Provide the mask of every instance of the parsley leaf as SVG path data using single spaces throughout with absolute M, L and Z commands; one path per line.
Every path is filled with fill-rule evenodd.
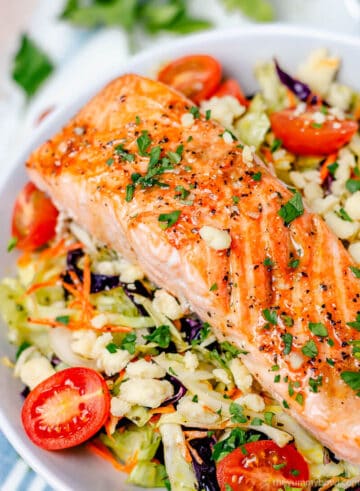
M 255 181 L 260 181 L 262 176 L 262 174 L 259 170 L 259 172 L 252 174 L 252 179 Z
M 153 331 L 150 335 L 144 336 L 144 337 L 147 341 L 156 343 L 159 347 L 164 348 L 168 348 L 169 345 L 171 340 L 170 331 L 170 327 L 167 325 L 161 325 Z
M 244 408 L 240 405 L 236 403 L 232 402 L 230 405 L 229 409 L 231 417 L 231 421 L 234 423 L 247 423 L 247 417 L 243 414 Z
M 25 92 L 29 98 L 34 95 L 45 80 L 52 72 L 54 70 L 54 66 L 48 55 L 39 48 L 27 35 L 23 35 L 21 39 L 21 45 L 14 58 L 12 70 L 12 78 Z
M 115 343 L 112 342 L 107 345 L 106 346 L 107 351 L 112 354 L 116 353 L 119 348 L 118 347 Z
M 160 214 L 158 218 L 158 220 L 160 223 L 160 227 L 164 230 L 169 228 L 173 226 L 178 220 L 181 214 L 181 210 L 176 210 L 169 213 Z
M 26 350 L 27 348 L 31 347 L 31 344 L 27 341 L 25 341 L 21 343 L 21 344 L 18 348 L 15 357 L 17 361 L 22 352 Z
M 283 218 L 285 224 L 287 225 L 291 223 L 294 219 L 300 216 L 304 213 L 304 209 L 300 192 L 296 192 L 293 196 L 286 204 L 282 205 L 278 213 L 281 218 Z
M 301 350 L 304 355 L 310 358 L 314 358 L 318 353 L 318 350 L 316 344 L 313 340 L 308 340 L 302 348 Z
M 335 177 L 335 173 L 337 169 L 339 166 L 340 165 L 336 162 L 334 162 L 334 163 L 327 166 L 327 168 L 329 172 L 332 177 Z
M 120 144 L 115 147 L 115 153 L 121 157 L 124 160 L 128 162 L 133 162 L 135 158 L 134 154 L 129 153 L 128 151 L 123 148 L 123 144 Z
M 16 246 L 18 242 L 18 238 L 13 236 L 13 238 L 12 236 L 8 242 L 7 247 L 7 252 L 11 252 Z
M 269 323 L 273 325 L 277 325 L 278 324 L 278 320 L 276 311 L 275 310 L 265 309 L 262 312 L 264 317 Z
M 345 210 L 344 208 L 340 208 L 336 213 L 342 220 L 352 222 L 354 221 L 352 219 Z
M 261 436 L 260 434 L 247 432 L 239 428 L 234 428 L 231 432 L 229 436 L 223 440 L 215 444 L 213 448 L 213 453 L 212 457 L 215 462 L 219 462 L 221 460 L 227 455 L 237 448 L 238 448 L 245 444 L 250 442 L 254 442 L 259 440 Z
M 280 139 L 275 138 L 271 146 L 270 151 L 273 153 L 280 148 L 282 144 L 282 140 Z
M 323 323 L 314 323 L 310 322 L 309 324 L 309 328 L 312 333 L 318 336 L 324 337 L 328 335 L 328 333 L 327 329 Z
M 284 348 L 283 352 L 286 356 L 287 355 L 291 352 L 293 340 L 293 335 L 290 334 L 290 333 L 286 333 L 282 335 L 282 337 L 284 344 Z
M 274 266 L 274 263 L 270 257 L 266 257 L 263 262 L 263 265 L 271 268 L 272 267 Z
M 322 384 L 323 378 L 324 377 L 320 376 L 316 378 L 310 378 L 309 381 L 310 390 L 315 393 L 319 392 L 318 391 L 318 389 Z
M 358 331 L 360 331 L 360 314 L 357 314 L 356 321 L 350 322 L 347 323 L 347 325 L 357 330 Z
M 62 316 L 58 316 L 54 319 L 58 322 L 65 325 L 68 325 L 70 321 L 70 316 L 68 315 L 64 315 Z
M 121 346 L 121 349 L 127 350 L 130 354 L 134 354 L 136 349 L 136 341 L 137 337 L 135 333 L 128 333 L 123 339 L 120 346 Z
M 175 198 L 178 198 L 182 200 L 186 200 L 190 193 L 190 191 L 185 189 L 185 187 L 181 185 L 179 185 L 175 187 L 176 194 L 175 192 Z
M 135 190 L 135 185 L 133 184 L 129 184 L 126 186 L 126 190 L 125 201 L 130 202 L 133 198 Z
M 343 371 L 340 376 L 345 383 L 355 391 L 357 392 L 356 396 L 360 396 L 360 372 L 347 371 Z
M 347 190 L 351 193 L 355 193 L 355 192 L 360 190 L 360 180 L 354 179 L 348 179 L 345 185 Z
M 142 156 L 147 156 L 147 150 L 151 143 L 151 140 L 146 129 L 141 132 L 141 136 L 138 137 L 136 141 L 138 146 L 139 154 Z
M 198 108 L 199 107 L 193 106 L 192 106 L 189 111 L 194 117 L 196 119 L 198 119 L 200 116 L 200 112 Z
M 218 290 L 218 286 L 217 283 L 213 283 L 215 284 L 212 284 L 209 290 L 210 291 L 216 291 Z
M 288 264 L 289 267 L 293 269 L 297 268 L 299 266 L 300 262 L 300 260 L 298 259 L 291 259 Z
M 355 266 L 350 266 L 350 268 L 356 278 L 360 278 L 360 268 L 354 267 Z

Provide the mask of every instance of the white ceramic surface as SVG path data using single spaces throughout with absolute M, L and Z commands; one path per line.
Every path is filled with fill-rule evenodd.
M 148 75 L 154 72 L 154 68 L 160 63 L 186 53 L 202 52 L 213 55 L 223 63 L 225 73 L 238 79 L 246 92 L 252 93 L 257 89 L 252 72 L 255 61 L 269 59 L 276 55 L 282 65 L 291 71 L 295 70 L 297 65 L 313 48 L 325 46 L 342 57 L 343 63 L 340 75 L 340 79 L 360 90 L 360 72 L 357 68 L 360 52 L 360 40 L 348 37 L 299 28 L 270 25 L 245 28 L 240 30 L 214 31 L 186 38 L 156 49 L 145 52 L 131 60 L 125 71 Z M 14 379 L 10 370 L 0 363 L 0 427 L 21 456 L 57 490 L 68 491 L 112 491 L 119 490 L 128 491 L 138 489 L 125 484 L 125 477 L 113 469 L 111 465 L 81 449 L 54 453 L 48 453 L 37 448 L 28 441 L 21 427 L 20 413 L 23 400 L 20 394 L 22 387 L 18 380 Z M 50 116 L 35 133 L 31 146 L 25 149 L 19 148 L 18 165 L 0 191 L 0 277 L 10 274 L 14 271 L 14 255 L 9 256 L 5 251 L 9 236 L 10 219 L 14 198 L 26 180 L 24 163 L 30 151 L 57 131 L 106 81 L 100 72 L 98 81 L 79 99 L 69 103 L 68 107 Z M 6 342 L 6 328 L 2 323 L 0 331 L 0 356 L 13 356 L 14 351 Z M 112 77 L 119 75 L 120 71 L 114 66 Z

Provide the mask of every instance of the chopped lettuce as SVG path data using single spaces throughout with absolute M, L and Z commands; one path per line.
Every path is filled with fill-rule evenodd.
M 261 96 L 256 95 L 250 105 L 248 110 L 244 116 L 236 123 L 236 133 L 245 144 L 252 145 L 257 148 L 264 142 L 266 134 L 270 128 L 270 122 L 268 117 L 265 112 L 265 105 Z
M 166 469 L 164 465 L 153 462 L 147 461 L 139 461 L 133 469 L 130 474 L 128 478 L 127 482 L 146 488 L 161 487 L 165 487 L 165 483 L 167 479 L 167 474 Z

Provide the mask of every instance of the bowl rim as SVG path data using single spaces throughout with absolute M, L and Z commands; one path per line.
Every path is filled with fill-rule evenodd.
M 312 38 L 315 42 L 328 41 L 344 46 L 352 46 L 360 50 L 360 37 L 339 33 L 335 33 L 329 30 L 311 28 L 281 23 L 271 23 L 264 25 L 252 25 L 229 29 L 219 28 L 187 36 L 171 41 L 165 48 L 161 44 L 152 48 L 148 48 L 131 57 L 123 64 L 114 68 L 113 77 L 127 72 L 135 65 L 139 66 L 142 62 L 152 57 L 155 61 L 169 51 L 184 48 L 184 51 L 194 43 L 204 42 L 206 47 L 206 41 L 215 39 L 230 40 L 234 38 L 253 37 L 297 39 Z M 0 402 L 0 429 L 18 454 L 37 473 L 51 486 L 58 491 L 73 491 L 62 480 L 57 473 L 48 469 L 41 459 L 32 454 L 31 450 L 24 447 L 18 432 L 8 421 Z M 68 100 L 66 105 L 56 110 L 36 129 L 25 143 L 24 148 L 13 161 L 9 171 L 0 188 L 0 196 L 20 169 L 30 152 L 43 141 L 44 137 L 51 127 L 64 121 L 73 113 L 73 105 L 78 106 L 79 97 Z M 98 80 L 92 83 L 81 96 L 81 100 L 87 100 L 99 90 L 110 78 L 108 72 L 105 77 L 100 75 Z

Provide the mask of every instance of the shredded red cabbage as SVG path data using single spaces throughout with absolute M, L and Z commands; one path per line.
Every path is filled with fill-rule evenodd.
M 281 82 L 297 96 L 300 100 L 305 102 L 309 102 L 313 104 L 316 102 L 312 100 L 310 101 L 310 97 L 312 94 L 310 87 L 306 84 L 294 78 L 282 69 L 279 65 L 276 59 L 274 59 L 276 70 L 279 78 Z M 315 95 L 312 99 L 316 97 Z
M 202 461 L 201 465 L 192 455 L 192 460 L 193 466 L 198 483 L 199 490 L 210 491 L 221 491 L 216 476 L 216 468 L 214 460 L 212 458 L 212 448 L 216 441 L 214 437 L 205 437 L 203 438 L 196 438 L 189 441 L 190 446 L 195 449 Z
M 199 339 L 200 335 L 200 332 L 203 327 L 203 323 L 200 319 L 193 317 L 187 317 L 181 319 L 181 329 L 185 334 L 185 338 L 188 343 L 191 343 L 191 341 Z
M 186 394 L 187 390 L 183 384 L 176 378 L 170 375 L 167 375 L 166 378 L 173 386 L 174 388 L 174 395 L 163 402 L 162 406 L 166 406 L 172 404 L 176 405 L 179 400 Z

